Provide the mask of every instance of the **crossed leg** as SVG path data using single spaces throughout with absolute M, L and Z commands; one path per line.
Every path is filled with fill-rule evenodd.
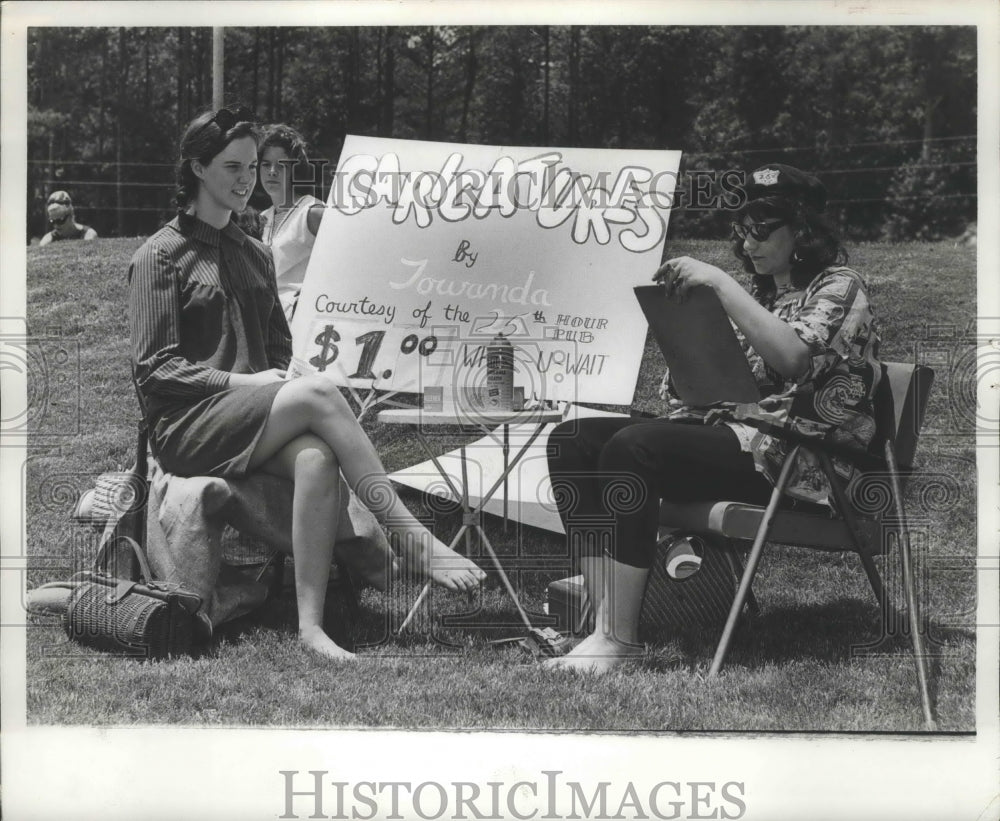
M 303 434 L 294 438 L 258 467 L 264 471 L 292 479 L 294 483 L 292 510 L 292 535 L 299 638 L 307 647 L 329 658 L 344 660 L 355 658 L 354 654 L 336 644 L 323 630 L 323 613 L 338 524 L 341 491 L 338 462 L 327 444 L 313 434 Z
M 298 591 L 300 550 L 310 571 L 301 581 L 309 589 L 306 594 L 307 614 L 319 599 L 319 625 L 337 525 L 339 472 L 377 518 L 390 529 L 405 553 L 409 564 L 439 585 L 458 592 L 472 591 L 486 576 L 482 570 L 435 538 L 410 512 L 397 495 L 372 444 L 337 387 L 323 377 L 303 377 L 286 383 L 276 395 L 267 421 L 250 460 L 250 469 L 264 469 L 295 480 L 293 507 L 293 553 L 296 563 L 296 583 Z M 301 603 L 300 599 L 300 635 L 303 635 Z M 320 563 L 325 563 L 325 571 L 317 570 Z

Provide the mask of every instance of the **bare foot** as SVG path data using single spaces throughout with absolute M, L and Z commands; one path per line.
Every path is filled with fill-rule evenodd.
M 641 657 L 645 654 L 645 645 L 624 643 L 602 634 L 594 633 L 587 637 L 565 656 L 544 661 L 542 667 L 551 670 L 571 670 L 601 674 L 609 672 L 630 659 Z
M 351 661 L 356 660 L 356 655 L 339 646 L 319 627 L 299 629 L 299 639 L 307 648 L 328 658 L 340 661 Z
M 346 564 L 353 575 L 362 582 L 370 585 L 381 591 L 387 590 L 391 579 L 395 578 L 398 572 L 398 565 L 394 556 L 388 546 L 377 545 L 362 537 L 339 541 L 334 546 L 335 556 Z
M 434 539 L 432 549 L 428 552 L 425 544 L 415 544 L 408 540 L 404 550 L 408 566 L 437 585 L 458 592 L 469 592 L 479 586 L 486 577 L 485 572 L 469 559 L 459 554 L 439 541 Z

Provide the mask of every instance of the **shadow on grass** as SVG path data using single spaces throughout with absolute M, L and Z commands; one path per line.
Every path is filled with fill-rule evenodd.
M 904 615 L 894 612 L 884 621 L 878 605 L 849 598 L 840 598 L 823 604 L 792 608 L 784 607 L 767 610 L 754 617 L 744 617 L 735 630 L 723 668 L 757 673 L 804 661 L 818 662 L 824 665 L 841 665 L 858 660 L 885 657 L 912 659 L 913 648 Z M 659 634 L 643 666 L 660 674 L 686 665 L 700 676 L 706 676 L 722 631 L 721 627 Z M 932 624 L 925 625 L 923 636 L 930 702 L 936 712 L 944 681 L 948 676 L 947 663 L 964 655 L 961 646 L 975 643 L 975 633 L 965 629 Z
M 326 631 L 341 646 L 358 652 L 401 655 L 461 653 L 472 648 L 485 649 L 493 643 L 524 637 L 526 630 L 517 609 L 499 583 L 490 578 L 477 594 L 461 595 L 434 588 L 416 608 L 423 584 L 401 579 L 390 591 L 382 592 L 369 588 L 352 593 L 341 585 L 331 585 L 327 595 L 324 623 Z M 261 630 L 284 633 L 293 641 L 298 623 L 294 589 L 286 587 L 278 591 L 260 609 L 216 627 L 213 645 L 251 643 L 259 638 Z M 519 597 L 533 625 L 541 627 L 553 624 L 555 620 L 542 614 L 539 600 L 526 595 Z M 405 630 L 399 631 L 412 608 L 413 612 Z
M 405 632 L 398 630 L 421 593 L 422 584 L 402 581 L 386 593 L 368 589 L 353 594 L 342 586 L 330 587 L 325 614 L 325 627 L 337 643 L 358 649 L 426 647 L 428 643 L 440 645 L 442 649 L 467 647 L 523 636 L 525 631 L 517 609 L 499 583 L 491 582 L 474 596 L 460 596 L 435 589 L 416 610 Z M 901 614 L 889 614 L 890 629 L 884 629 L 882 616 L 876 604 L 843 597 L 818 605 L 766 608 L 757 616 L 745 616 L 737 625 L 725 664 L 752 668 L 805 659 L 837 663 L 864 656 L 891 656 L 911 653 L 912 646 Z M 722 631 L 722 623 L 674 630 L 664 629 L 642 636 L 653 649 L 650 660 L 655 670 L 661 657 L 674 669 L 681 658 L 694 668 L 709 664 Z M 294 592 L 286 587 L 257 611 L 216 628 L 216 637 L 240 644 L 258 629 L 284 631 L 293 636 L 297 625 Z M 972 631 L 931 624 L 924 636 L 925 650 L 930 658 L 948 654 L 955 645 L 976 640 Z M 542 614 L 539 597 L 521 596 L 522 604 L 534 626 L 550 626 L 554 620 Z
M 902 629 L 905 619 L 898 613 L 890 614 L 891 629 L 884 629 L 882 615 L 877 605 L 850 598 L 840 598 L 822 604 L 797 607 L 766 608 L 757 616 L 745 616 L 737 625 L 726 659 L 727 664 L 755 667 L 807 658 L 840 663 L 855 657 L 909 653 L 912 647 L 909 634 Z M 673 632 L 663 631 L 649 640 L 654 643 L 678 643 L 687 657 L 712 657 L 722 632 L 722 625 L 709 628 Z M 932 625 L 924 636 L 925 650 L 930 658 L 947 652 L 950 645 L 975 639 L 969 630 Z
M 260 629 L 287 633 L 290 641 L 296 637 L 297 627 L 297 608 L 293 590 L 287 587 L 274 592 L 263 605 L 254 611 L 215 627 L 212 645 L 225 641 L 231 644 L 240 644 L 251 642 Z M 324 612 L 324 627 L 332 639 L 342 647 L 352 650 L 358 623 L 358 608 L 355 592 L 346 584 L 338 582 L 328 589 Z

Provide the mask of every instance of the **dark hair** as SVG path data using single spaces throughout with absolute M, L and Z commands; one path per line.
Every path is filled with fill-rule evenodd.
M 736 215 L 737 222 L 748 217 L 755 222 L 779 219 L 785 222 L 793 232 L 793 252 L 791 260 L 791 284 L 797 288 L 805 288 L 820 272 L 833 265 L 845 264 L 848 258 L 847 253 L 831 223 L 824 215 L 796 199 L 775 196 L 756 199 L 744 205 Z M 776 291 L 773 277 L 756 274 L 752 261 L 744 249 L 744 241 L 734 236 L 732 248 L 734 255 L 741 261 L 745 271 L 753 274 L 751 291 L 757 300 L 766 304 L 772 300 Z
M 265 126 L 259 145 L 259 154 L 263 154 L 266 149 L 271 147 L 283 149 L 293 162 L 289 169 L 293 183 L 297 179 L 302 180 L 301 184 L 308 185 L 312 183 L 311 177 L 313 173 L 309 163 L 308 153 L 309 146 L 302 134 L 295 129 L 283 123 L 278 123 Z
M 192 120 L 186 128 L 180 144 L 180 157 L 176 170 L 176 178 L 177 190 L 175 198 L 178 212 L 184 211 L 197 194 L 199 181 L 190 165 L 195 160 L 204 165 L 208 164 L 234 140 L 249 136 L 257 141 L 259 137 L 256 125 L 248 121 L 237 122 L 227 130 L 223 130 L 215 120 L 217 112 L 205 111 Z
M 279 123 L 268 125 L 264 127 L 258 150 L 262 152 L 269 147 L 277 147 L 283 149 L 290 157 L 299 163 L 307 163 L 309 146 L 303 136 L 293 128 L 285 124 Z

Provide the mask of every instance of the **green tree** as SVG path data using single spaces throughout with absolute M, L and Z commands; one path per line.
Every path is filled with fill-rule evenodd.
M 426 26 L 422 27 L 226 28 L 226 99 L 250 104 L 264 121 L 284 120 L 304 133 L 317 157 L 337 162 L 346 133 L 493 144 L 683 149 L 682 173 L 752 168 L 771 161 L 789 162 L 820 174 L 830 189 L 832 216 L 855 238 L 934 236 L 957 232 L 975 216 L 976 32 L 971 26 L 813 27 Z M 183 124 L 211 104 L 211 29 L 203 28 L 30 28 L 28 32 L 28 156 L 29 236 L 45 230 L 44 198 L 55 188 L 70 188 L 80 214 L 103 234 L 149 232 L 171 214 L 172 169 Z M 672 234 L 718 236 L 730 217 L 716 209 L 677 208 L 671 219 Z M 79 71 L 80 55 L 89 55 L 89 71 Z

